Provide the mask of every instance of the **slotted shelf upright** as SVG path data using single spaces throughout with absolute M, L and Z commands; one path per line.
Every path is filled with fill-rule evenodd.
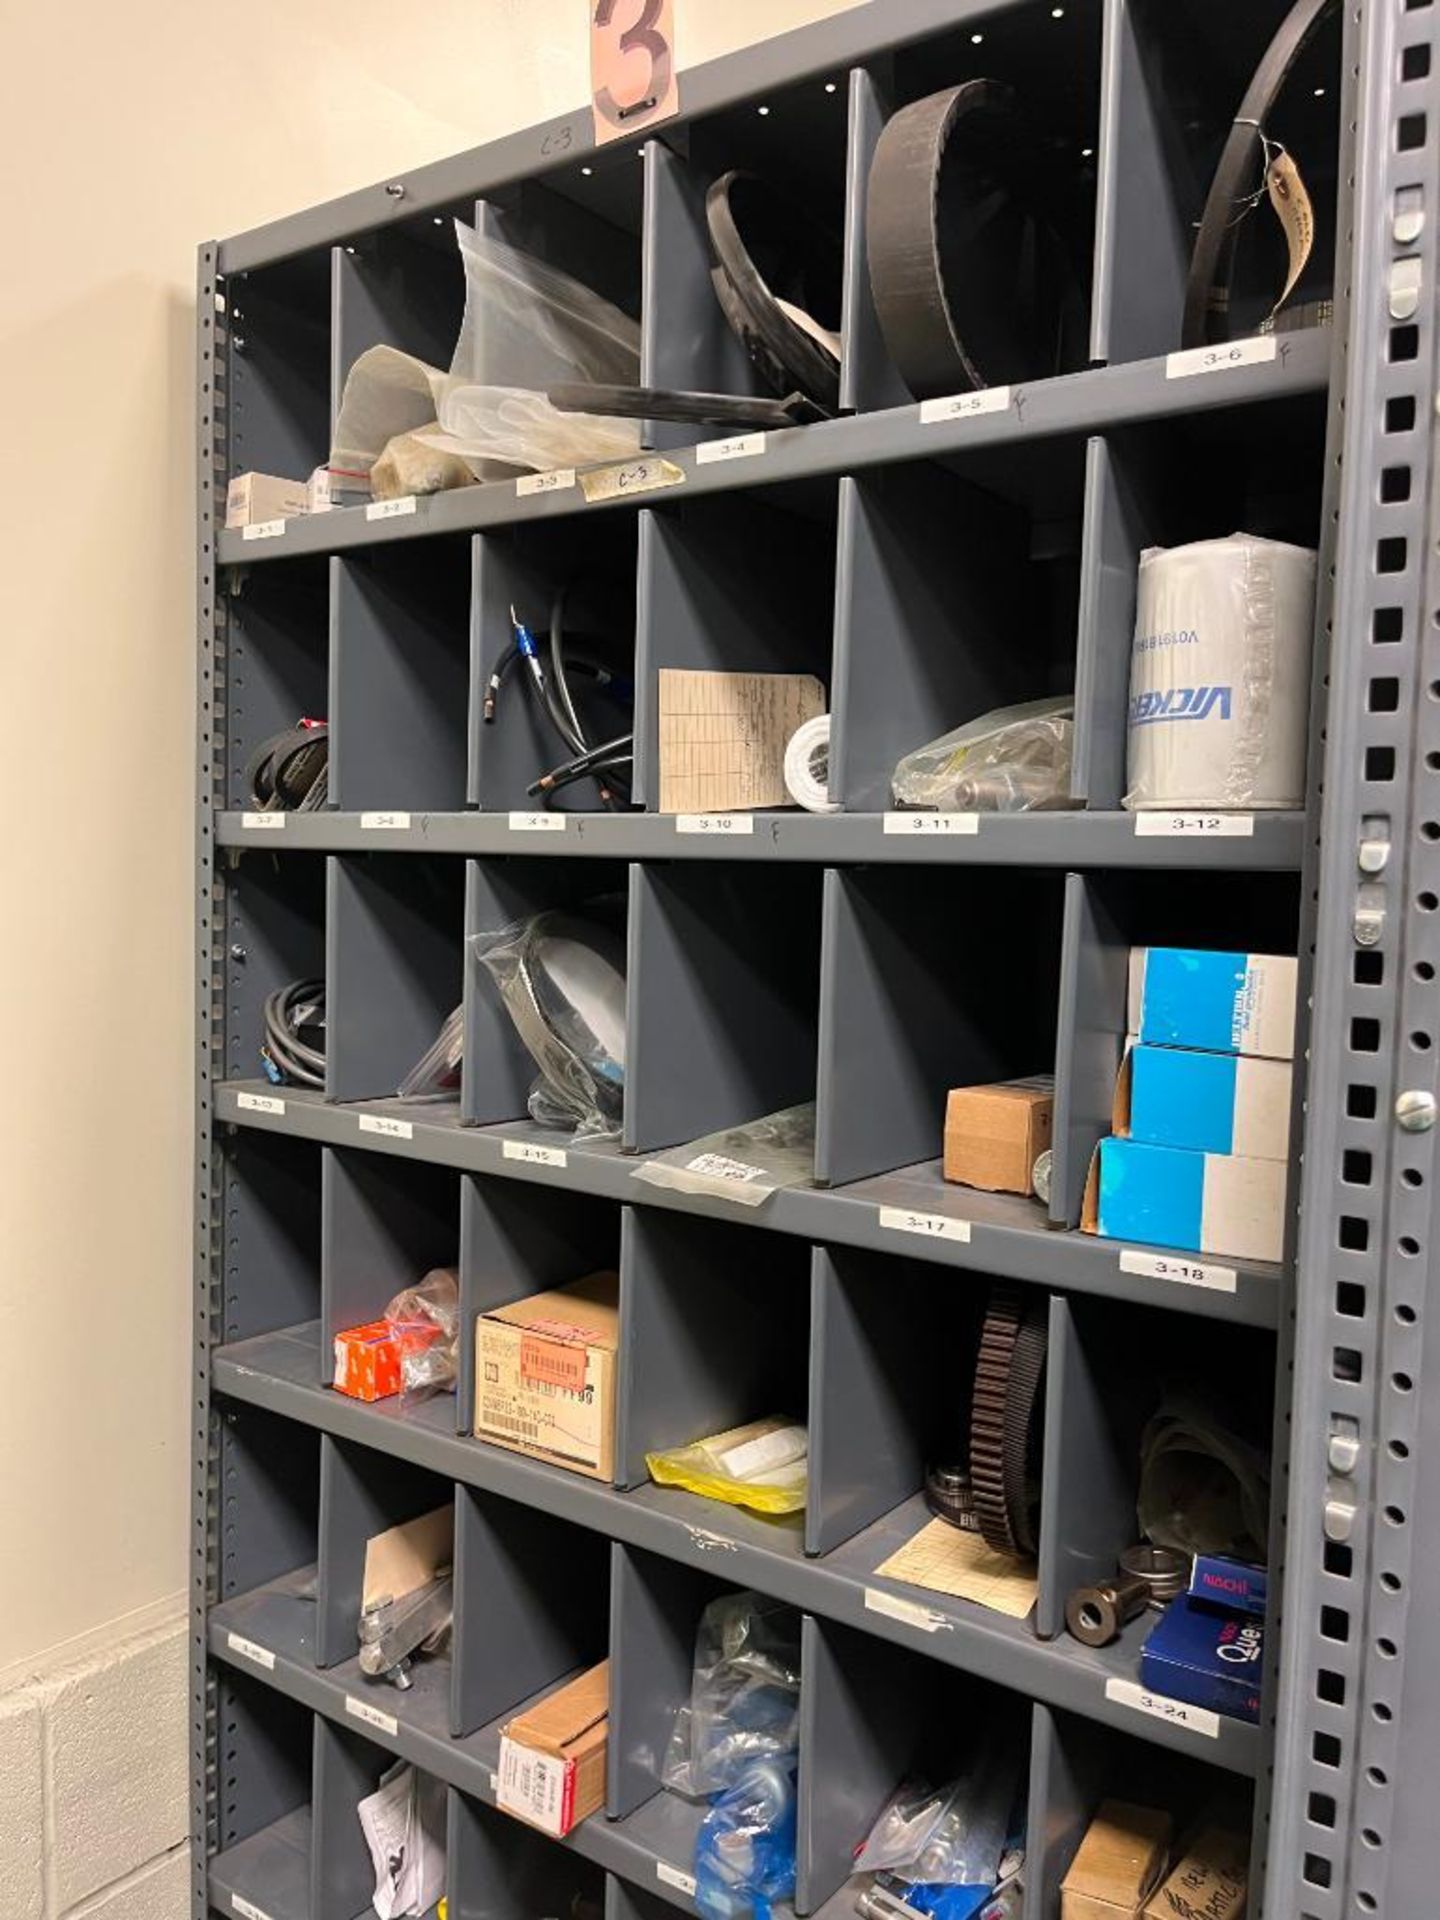
M 696 1808 L 662 1789 L 658 1769 L 707 1599 L 749 1585 L 803 1616 L 797 1913 L 843 1920 L 851 1853 L 908 1758 L 1000 1727 L 1029 1752 L 1026 1920 L 1058 1920 L 1061 1881 L 1098 1800 L 1162 1792 L 1193 1809 L 1224 1788 L 1250 1806 L 1262 1920 L 1416 1919 L 1433 1906 L 1440 1679 L 1414 1648 L 1440 1592 L 1439 1360 L 1428 1330 L 1440 892 L 1440 570 L 1435 535 L 1436 10 L 1429 0 L 1350 0 L 1293 83 L 1297 147 L 1336 257 L 1333 320 L 1203 364 L 1175 357 L 1196 192 L 1284 0 L 872 1 L 681 76 L 681 113 L 644 134 L 595 147 L 589 108 L 199 251 L 199 1030 L 193 1554 L 193 1908 L 257 1920 L 357 1920 L 371 1893 L 355 1802 L 402 1756 L 447 1789 L 450 1920 L 532 1920 L 585 1894 L 621 1920 L 692 1910 Z M 701 457 L 710 434 L 659 428 L 667 486 L 591 505 L 570 476 L 304 517 L 261 539 L 222 529 L 225 482 L 246 469 L 301 476 L 323 460 L 345 371 L 377 342 L 447 362 L 465 297 L 450 225 L 456 215 L 572 271 L 639 319 L 647 382 L 749 392 L 751 377 L 709 289 L 703 189 L 731 164 L 783 179 L 844 238 L 843 418 L 777 434 L 743 457 Z M 1181 1285 L 1078 1229 L 1080 1194 L 1124 1037 L 1124 952 L 1146 940 L 1299 952 L 1304 984 L 1290 1247 L 1279 1266 L 1237 1260 L 1230 1287 Z M 871 154 L 893 110 L 978 73 L 1014 83 L 1074 173 L 1067 236 L 1093 263 L 1085 328 L 1063 364 L 987 411 L 923 418 L 889 359 L 868 291 L 863 205 Z M 1321 548 L 1308 810 L 1255 816 L 1248 835 L 1142 836 L 1121 804 L 1135 566 L 1141 550 L 1244 526 Z M 1145 1381 L 1184 1364 L 1224 1376 L 1273 1409 L 1274 1581 L 1263 1724 L 1156 1716 L 1134 1685 L 1144 1621 L 1098 1652 L 1064 1636 L 1065 1591 L 1110 1567 L 1134 1530 L 1134 1438 Z M 1037 1608 L 1020 1622 L 876 1572 L 925 1515 L 921 1487 L 995 1278 L 1042 1294 L 1050 1317 Z M 465 957 L 467 933 L 604 894 L 625 902 L 629 1063 L 622 1139 L 570 1144 L 525 1119 L 526 1061 Z M 742 832 L 657 812 L 656 675 L 663 666 L 813 671 L 831 695 L 835 814 L 761 813 Z M 615 1482 L 552 1470 L 469 1435 L 477 1313 L 606 1265 L 622 1277 Z M 515 599 L 540 607 L 577 566 L 636 679 L 638 814 L 589 813 L 578 789 L 539 832 L 525 790 L 547 748 L 522 709 L 486 727 L 479 704 Z M 1076 810 L 980 819 L 974 832 L 895 831 L 887 785 L 898 753 L 985 706 L 1075 688 Z M 607 1806 L 560 1843 L 497 1813 L 498 1728 L 518 1704 L 608 1653 L 613 1674 Z M 455 1506 L 455 1640 L 404 1693 L 365 1682 L 354 1658 L 361 1561 L 371 1533 L 450 1500 Z M 410 1410 L 347 1400 L 328 1386 L 331 1339 L 437 1262 L 461 1271 L 460 1389 Z M 1057 1071 L 1056 1158 L 1050 1207 L 944 1184 L 936 1158 L 945 1088 L 1049 1067 Z M 809 1420 L 811 1484 L 804 1522 L 781 1526 L 648 1484 L 645 1451 L 784 1406 Z M 645 1155 L 809 1097 L 817 1102 L 816 1182 L 750 1210 L 637 1182 Z M 244 788 L 254 746 L 305 713 L 331 722 L 330 805 L 256 825 Z M 260 1005 L 274 987 L 323 975 L 330 1017 L 323 1093 L 259 1078 Z M 396 1085 L 457 1004 L 465 1011 L 464 1085 L 453 1104 L 399 1103 Z

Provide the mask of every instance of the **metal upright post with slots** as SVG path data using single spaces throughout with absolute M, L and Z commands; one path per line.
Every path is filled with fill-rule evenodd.
M 448 1920 L 529 1920 L 593 1897 L 617 1920 L 693 1911 L 697 1806 L 664 1788 L 659 1769 L 707 1600 L 749 1586 L 802 1615 L 797 1915 L 845 1920 L 853 1850 L 910 1757 L 1001 1726 L 1027 1751 L 1025 1920 L 1060 1920 L 1062 1880 L 1103 1797 L 1245 1807 L 1260 1920 L 1420 1920 L 1440 1871 L 1432 1801 L 1440 1687 L 1421 1649 L 1440 1597 L 1439 1364 L 1427 1348 L 1440 950 L 1440 571 L 1435 533 L 1437 107 L 1432 0 L 1347 0 L 1291 77 L 1298 151 L 1335 259 L 1333 316 L 1207 359 L 1178 351 L 1186 269 L 1207 173 L 1284 0 L 875 0 L 681 76 L 677 114 L 599 146 L 586 109 L 201 250 L 199 280 L 199 1016 L 193 1619 L 194 1909 L 254 1920 L 358 1920 L 374 1884 L 354 1807 L 402 1757 L 448 1793 Z M 446 365 L 465 302 L 452 218 L 536 252 L 638 317 L 647 385 L 755 391 L 710 285 L 704 189 L 730 165 L 783 181 L 843 238 L 842 417 L 708 453 L 720 430 L 659 428 L 640 498 L 563 474 L 224 530 L 225 483 L 244 470 L 301 477 L 326 459 L 340 386 L 360 351 L 384 343 Z M 1167 1264 L 1080 1230 L 1082 1192 L 1126 1033 L 1125 955 L 1152 941 L 1301 955 L 1291 1252 L 1281 1263 Z M 1085 322 L 1058 371 L 965 406 L 916 406 L 889 355 L 866 270 L 866 180 L 891 113 L 979 73 L 1012 83 L 1074 173 L 1073 229 L 1094 252 Z M 1309 810 L 1251 814 L 1243 832 L 1140 833 L 1121 804 L 1136 565 L 1141 551 L 1244 527 L 1321 549 Z M 1168 1712 L 1136 1682 L 1144 1619 L 1098 1651 L 1065 1635 L 1066 1591 L 1110 1571 L 1135 1532 L 1136 1437 L 1155 1380 L 1190 1366 L 1233 1377 L 1274 1422 L 1272 1582 L 1264 1720 Z M 923 1482 L 994 1283 L 1039 1306 L 1048 1332 L 1035 1611 L 1018 1620 L 877 1571 L 926 1518 Z M 466 953 L 468 934 L 604 893 L 623 899 L 628 948 L 626 1101 L 620 1138 L 571 1142 L 525 1117 L 530 1064 Z M 487 727 L 481 705 L 518 597 L 548 597 L 580 566 L 635 663 L 635 812 L 598 812 L 578 789 L 537 825 L 532 715 Z M 621 1275 L 614 1481 L 569 1474 L 474 1438 L 474 1324 L 479 1313 L 605 1266 Z M 687 818 L 658 811 L 657 674 L 665 667 L 807 671 L 829 689 L 833 812 Z M 1074 686 L 1075 805 L 1060 813 L 920 817 L 888 811 L 898 754 L 979 710 Z M 520 1703 L 606 1656 L 612 1665 L 606 1806 L 560 1842 L 496 1811 L 498 1729 Z M 373 1533 L 448 1502 L 454 1504 L 455 1633 L 403 1691 L 365 1680 L 355 1656 L 364 1545 Z M 436 1263 L 460 1271 L 459 1390 L 401 1409 L 332 1390 L 331 1342 Z M 945 1090 L 1054 1065 L 1057 1127 L 1049 1204 L 946 1184 L 937 1159 Z M 809 1423 L 808 1508 L 786 1526 L 649 1483 L 646 1452 L 782 1409 Z M 815 1178 L 750 1209 L 636 1180 L 645 1156 L 813 1098 Z M 260 1079 L 261 1006 L 274 988 L 308 976 L 327 984 L 326 1085 L 313 1091 Z M 329 803 L 308 813 L 254 813 L 246 776 L 256 745 L 305 714 L 329 721 Z M 453 1102 L 404 1103 L 394 1091 L 454 1007 L 464 1007 L 464 1079 Z

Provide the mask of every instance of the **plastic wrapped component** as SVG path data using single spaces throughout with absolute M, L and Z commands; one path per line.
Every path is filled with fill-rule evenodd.
M 993 710 L 903 756 L 896 768 L 891 788 L 896 805 L 908 808 L 968 812 L 1018 812 L 1066 806 L 1069 802 L 1073 744 L 1073 698 L 1069 695 Z
M 807 1102 L 687 1143 L 639 1166 L 633 1176 L 653 1185 L 689 1193 L 712 1194 L 753 1208 L 779 1189 L 814 1184 L 815 1102 Z
M 466 460 L 430 444 L 422 432 L 405 432 L 391 438 L 369 472 L 373 498 L 381 501 L 410 496 L 431 494 L 475 484 L 476 477 Z
M 1228 1427 L 1219 1410 L 1192 1395 L 1177 1394 L 1167 1398 L 1142 1435 L 1137 1513 L 1141 1532 L 1149 1542 L 1186 1554 L 1217 1554 L 1264 1562 L 1269 1529 L 1269 1470 L 1267 1458 L 1255 1445 Z
M 1012 1747 L 983 1747 L 964 1772 L 948 1785 L 935 1790 L 922 1780 L 903 1783 L 883 1810 L 856 1858 L 856 1873 L 896 1872 L 928 1885 L 993 1887 L 998 1879 L 1019 1778 L 1018 1754 Z
M 1309 693 L 1317 562 L 1313 550 L 1239 533 L 1172 549 L 1150 549 L 1141 555 L 1128 715 L 1128 809 L 1237 809 L 1301 808 L 1305 801 Z
M 441 403 L 439 422 L 416 436 L 439 456 L 460 458 L 485 477 L 485 463 L 499 462 L 508 467 L 539 471 L 635 457 L 640 445 L 640 423 L 613 416 L 562 412 L 543 394 L 523 389 L 467 383 L 450 385 Z
M 697 1837 L 694 1865 L 696 1882 L 695 1903 L 704 1920 L 770 1920 L 774 1904 L 791 1898 L 795 1884 L 796 1850 L 796 1760 L 790 1758 L 752 1762 L 706 1812 Z
M 433 1099 L 448 1096 L 459 1089 L 463 1062 L 464 1026 L 462 1006 L 457 1006 L 446 1019 L 435 1041 L 402 1081 L 397 1094 L 402 1099 Z
M 665 1786 L 690 1798 L 703 1798 L 734 1785 L 746 1767 L 760 1759 L 780 1760 L 797 1752 L 800 1675 L 800 1617 L 793 1609 L 746 1590 L 711 1600 L 703 1612 L 696 1635 L 690 1701 L 678 1711 L 662 1773 Z
M 467 945 L 498 990 L 518 1034 L 541 1072 L 529 1096 L 529 1114 L 539 1126 L 572 1128 L 580 1138 L 616 1134 L 622 1116 L 626 1036 L 625 939 L 621 911 L 617 903 L 594 902 L 583 916 L 551 910 L 469 938 Z
M 698 1495 L 772 1515 L 801 1511 L 806 1503 L 808 1471 L 808 1438 L 805 1426 L 783 1416 L 771 1416 L 681 1447 L 647 1454 L 646 1463 L 653 1480 L 662 1485 L 678 1486 Z
M 395 437 L 435 425 L 446 377 L 443 371 L 385 344 L 358 355 L 346 377 L 332 435 L 329 463 L 332 494 L 369 493 L 371 470 Z
M 438 1390 L 453 1390 L 456 1378 L 459 1308 L 458 1272 L 451 1267 L 431 1269 L 416 1286 L 402 1290 L 386 1306 L 384 1318 L 395 1325 L 438 1328 L 438 1334 L 428 1345 L 403 1348 L 401 1356 L 401 1383 L 404 1394 L 425 1396 Z

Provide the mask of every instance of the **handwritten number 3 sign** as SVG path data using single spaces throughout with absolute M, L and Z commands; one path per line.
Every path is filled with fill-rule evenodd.
M 591 63 L 596 145 L 626 136 L 674 114 L 680 109 L 674 47 L 674 0 L 592 0 Z

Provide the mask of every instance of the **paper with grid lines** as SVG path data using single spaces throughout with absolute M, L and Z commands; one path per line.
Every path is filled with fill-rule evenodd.
M 786 744 L 802 723 L 826 711 L 825 688 L 810 675 L 671 669 L 659 670 L 660 812 L 670 814 L 701 814 L 789 805 L 783 770 Z
M 980 1534 L 964 1531 L 936 1517 L 876 1570 L 876 1575 L 966 1599 L 1019 1620 L 1027 1616 L 1037 1601 L 1036 1573 L 1031 1563 L 1016 1561 L 989 1548 Z

